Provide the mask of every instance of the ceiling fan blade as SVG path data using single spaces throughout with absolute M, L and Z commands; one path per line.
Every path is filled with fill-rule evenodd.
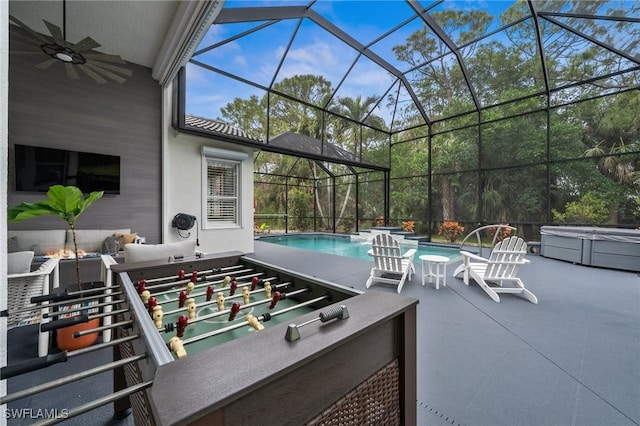
M 25 30 L 36 40 L 40 43 L 49 43 L 49 40 L 42 35 L 37 32 L 33 30 L 29 27 L 13 16 L 10 15 L 9 18 L 12 21 L 16 24 L 21 28 Z
M 99 75 L 85 65 L 78 65 L 78 69 L 79 68 L 87 75 L 95 81 L 100 84 L 104 84 L 108 82 Z
M 13 50 L 15 51 L 10 51 L 10 54 L 17 55 L 43 55 L 43 53 L 42 51 L 36 52 L 38 51 L 17 51 Z
M 93 65 L 98 66 L 103 69 L 108 70 L 125 75 L 131 77 L 133 74 L 132 70 L 122 67 L 105 63 L 100 62 L 102 61 L 97 60 L 93 60 L 91 61 L 90 61 Z
M 36 39 L 28 32 L 19 27 L 12 25 L 10 29 L 10 43 L 19 43 L 25 45 L 29 45 L 34 46 L 39 48 L 43 43 Z
M 14 52 L 22 52 L 20 51 L 28 52 L 26 51 L 31 52 L 43 54 L 44 53 L 40 47 L 40 46 L 29 43 L 19 43 L 19 47 L 17 46 L 13 49 L 9 51 Z
M 64 63 L 67 76 L 70 79 L 79 79 L 79 75 L 76 70 L 74 65 L 70 63 Z
M 66 41 L 64 39 L 61 29 L 57 26 L 45 20 L 43 20 L 55 42 L 55 43 L 59 45 L 59 46 L 66 47 L 67 45 Z
M 120 56 L 116 55 L 105 54 L 99 53 L 90 53 L 84 54 L 83 52 L 83 56 L 87 59 L 93 59 L 107 62 L 111 62 L 124 64 L 126 63 Z
M 104 69 L 94 63 L 91 63 L 87 62 L 84 66 L 89 68 L 99 74 L 116 82 L 121 84 L 125 82 L 127 80 L 126 79 L 114 73 Z
M 55 63 L 60 61 L 56 58 L 50 58 L 34 66 L 37 68 L 43 70 L 47 69 L 48 68 Z
M 80 52 L 93 49 L 102 46 L 90 37 L 85 37 L 85 38 L 78 42 L 79 43 L 74 44 L 74 49 L 79 52 Z

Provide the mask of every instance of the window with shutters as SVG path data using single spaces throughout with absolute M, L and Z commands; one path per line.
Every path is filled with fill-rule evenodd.
M 205 156 L 206 162 L 206 222 L 208 228 L 240 226 L 240 199 L 239 192 L 241 163 L 237 161 L 210 158 Z

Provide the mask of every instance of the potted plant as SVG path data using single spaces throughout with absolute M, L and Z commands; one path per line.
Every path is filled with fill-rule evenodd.
M 77 285 L 81 300 L 83 290 L 80 272 L 79 251 L 76 239 L 75 224 L 79 216 L 94 202 L 104 196 L 102 191 L 93 192 L 85 197 L 80 189 L 74 186 L 55 185 L 50 187 L 47 193 L 48 200 L 35 203 L 28 203 L 24 202 L 7 210 L 8 223 L 18 222 L 29 219 L 47 215 L 57 216 L 66 222 L 72 233 Z M 73 335 L 77 331 L 84 329 L 94 328 L 99 325 L 99 319 L 97 318 L 85 323 L 67 327 L 57 330 L 57 342 L 60 350 L 73 350 L 93 344 L 98 337 L 98 333 L 94 333 L 74 339 Z

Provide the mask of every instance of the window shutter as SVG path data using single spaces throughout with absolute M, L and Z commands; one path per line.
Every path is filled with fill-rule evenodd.
M 207 222 L 214 224 L 238 224 L 238 196 L 239 166 L 238 162 L 213 159 L 207 157 Z

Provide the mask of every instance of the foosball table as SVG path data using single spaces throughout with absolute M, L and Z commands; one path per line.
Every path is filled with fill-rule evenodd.
M 107 327 L 112 331 L 114 393 L 104 401 L 113 402 L 116 414 L 132 410 L 136 425 L 339 425 L 392 424 L 412 425 L 416 423 L 416 300 L 395 294 L 373 291 L 365 293 L 256 260 L 249 255 L 234 252 L 207 256 L 161 261 L 110 265 L 115 316 Z

